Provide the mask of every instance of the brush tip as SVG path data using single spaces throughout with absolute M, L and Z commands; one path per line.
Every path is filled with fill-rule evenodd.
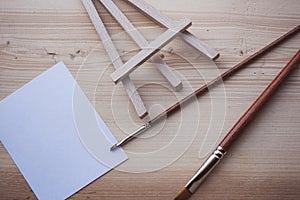
M 112 146 L 110 150 L 113 151 L 118 148 L 118 145 L 116 144 Z
M 188 200 L 191 196 L 192 194 L 188 189 L 184 188 L 178 193 L 178 194 L 176 198 L 173 200 Z

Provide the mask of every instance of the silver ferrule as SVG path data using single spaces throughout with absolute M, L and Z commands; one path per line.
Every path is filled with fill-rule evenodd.
M 133 139 L 139 135 L 143 132 L 145 131 L 151 127 L 151 124 L 150 123 L 146 123 L 134 132 L 126 137 L 122 140 L 116 144 L 111 148 L 113 150 L 123 145 Z
M 206 177 L 214 168 L 219 162 L 226 153 L 226 152 L 223 148 L 219 146 L 213 153 L 205 162 L 200 168 L 197 172 L 192 178 L 186 185 L 185 188 L 189 190 L 192 193 L 194 193 L 198 188 Z
M 143 132 L 150 128 L 151 126 L 151 124 L 149 123 L 147 123 L 145 124 L 138 129 L 130 135 L 128 136 L 132 138 L 139 136 L 137 135 L 139 135 Z

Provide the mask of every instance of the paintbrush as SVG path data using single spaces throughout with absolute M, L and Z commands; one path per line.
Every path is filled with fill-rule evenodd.
M 198 97 L 208 91 L 208 88 L 211 88 L 216 85 L 222 80 L 224 80 L 240 70 L 250 63 L 270 50 L 285 40 L 289 38 L 294 34 L 298 32 L 300 28 L 300 24 L 298 26 L 288 32 L 274 41 L 269 44 L 258 51 L 252 55 L 248 57 L 238 64 L 228 70 L 219 76 L 195 91 L 170 107 L 160 114 L 158 115 L 153 119 L 149 121 L 142 126 L 134 132 L 123 139 L 111 147 L 111 151 L 117 148 L 122 146 L 136 137 L 147 130 L 158 121 L 166 116 L 169 116 L 179 109 L 184 104 L 192 99 L 196 96 Z
M 226 153 L 234 141 L 241 132 L 244 127 L 253 119 L 255 115 L 262 107 L 276 90 L 279 86 L 292 70 L 294 68 L 299 64 L 300 60 L 300 49 L 296 54 L 280 72 L 275 78 L 262 93 L 254 102 L 239 120 L 235 124 L 220 143 L 217 148 L 205 162 L 184 188 L 178 195 L 174 200 L 187 200 L 195 192 L 202 182 L 206 177 L 214 168 L 219 162 Z

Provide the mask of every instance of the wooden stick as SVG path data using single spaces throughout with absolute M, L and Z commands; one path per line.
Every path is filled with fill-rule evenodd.
M 97 11 L 92 1 L 90 0 L 82 0 L 84 6 L 87 11 L 94 26 L 98 34 L 102 41 L 104 47 L 106 51 L 112 62 L 113 66 L 117 69 L 124 65 L 110 37 Z M 147 113 L 147 110 L 140 96 L 139 95 L 135 86 L 131 79 L 128 76 L 124 78 L 122 82 L 127 93 L 137 113 L 140 118 L 144 117 Z
M 158 10 L 149 4 L 142 0 L 127 0 L 130 4 L 142 12 L 147 16 L 158 23 L 167 28 L 174 26 L 174 24 L 171 19 L 164 15 Z M 190 45 L 208 57 L 214 60 L 218 58 L 219 57 L 219 53 L 215 51 L 215 50 L 207 45 L 191 33 L 190 32 L 186 30 L 180 35 L 183 40 Z
M 188 102 L 196 96 L 198 97 L 201 95 L 205 93 L 211 88 L 215 86 L 223 80 L 227 79 L 229 77 L 235 73 L 242 69 L 249 64 L 275 47 L 281 43 L 289 38 L 300 30 L 300 25 L 298 25 L 298 26 L 291 30 L 287 33 L 277 39 L 261 49 L 241 62 L 214 79 L 207 84 L 206 84 L 195 91 L 170 107 L 163 112 L 158 115 L 153 119 L 149 121 L 142 126 L 134 132 L 126 137 L 116 144 L 112 146 L 112 150 L 123 145 L 132 140 L 145 131 L 150 128 L 153 124 L 166 116 L 169 116 L 174 113 L 182 106 L 186 103 Z
M 300 50 L 298 50 L 298 51 L 295 55 L 290 61 L 280 72 L 267 88 L 264 91 L 256 100 L 244 114 L 237 122 L 227 134 L 219 145 L 220 146 L 227 152 L 229 148 L 233 142 L 241 132 L 242 129 L 253 119 L 255 115 L 262 107 L 265 103 L 276 90 L 282 82 L 288 75 L 292 70 L 298 64 L 300 60 Z
M 142 50 L 148 46 L 148 42 L 142 35 L 132 24 L 128 19 L 122 12 L 114 3 L 113 1 L 109 0 L 99 0 L 103 5 L 115 19 L 123 28 L 136 43 Z M 160 72 L 168 81 L 173 88 L 177 91 L 181 89 L 182 87 L 182 83 L 180 79 L 176 76 L 166 63 L 162 60 L 160 56 L 156 55 L 154 55 L 150 60 L 156 67 Z
M 176 37 L 181 31 L 185 30 L 189 27 L 191 26 L 191 21 L 187 19 L 183 19 L 178 25 L 174 27 L 169 29 L 159 36 L 156 40 L 152 41 L 149 45 L 142 50 L 128 61 L 120 68 L 118 69 L 113 73 L 111 75 L 112 80 L 116 83 L 123 79 L 127 76 L 139 66 L 151 57 L 158 51 Z
M 270 98 L 275 92 L 283 81 L 300 62 L 300 50 L 295 54 L 295 55 L 273 80 L 268 86 L 254 102 L 249 108 L 235 124 L 232 128 L 220 143 L 218 147 L 205 162 L 200 168 L 194 176 L 186 185 L 184 188 L 174 200 L 187 200 L 197 189 L 209 173 L 213 170 L 223 157 L 226 153 L 233 142 L 241 133 L 243 129 L 255 116 L 257 112 L 261 110 L 263 106 Z

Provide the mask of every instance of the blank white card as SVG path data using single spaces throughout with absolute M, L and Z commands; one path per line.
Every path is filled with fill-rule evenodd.
M 110 148 L 116 141 L 109 130 L 104 123 L 78 85 L 63 62 L 57 64 L 0 102 L 0 139 L 3 144 L 32 189 L 39 199 L 65 199 L 73 194 L 127 159 L 126 155 L 121 148 L 112 152 Z

